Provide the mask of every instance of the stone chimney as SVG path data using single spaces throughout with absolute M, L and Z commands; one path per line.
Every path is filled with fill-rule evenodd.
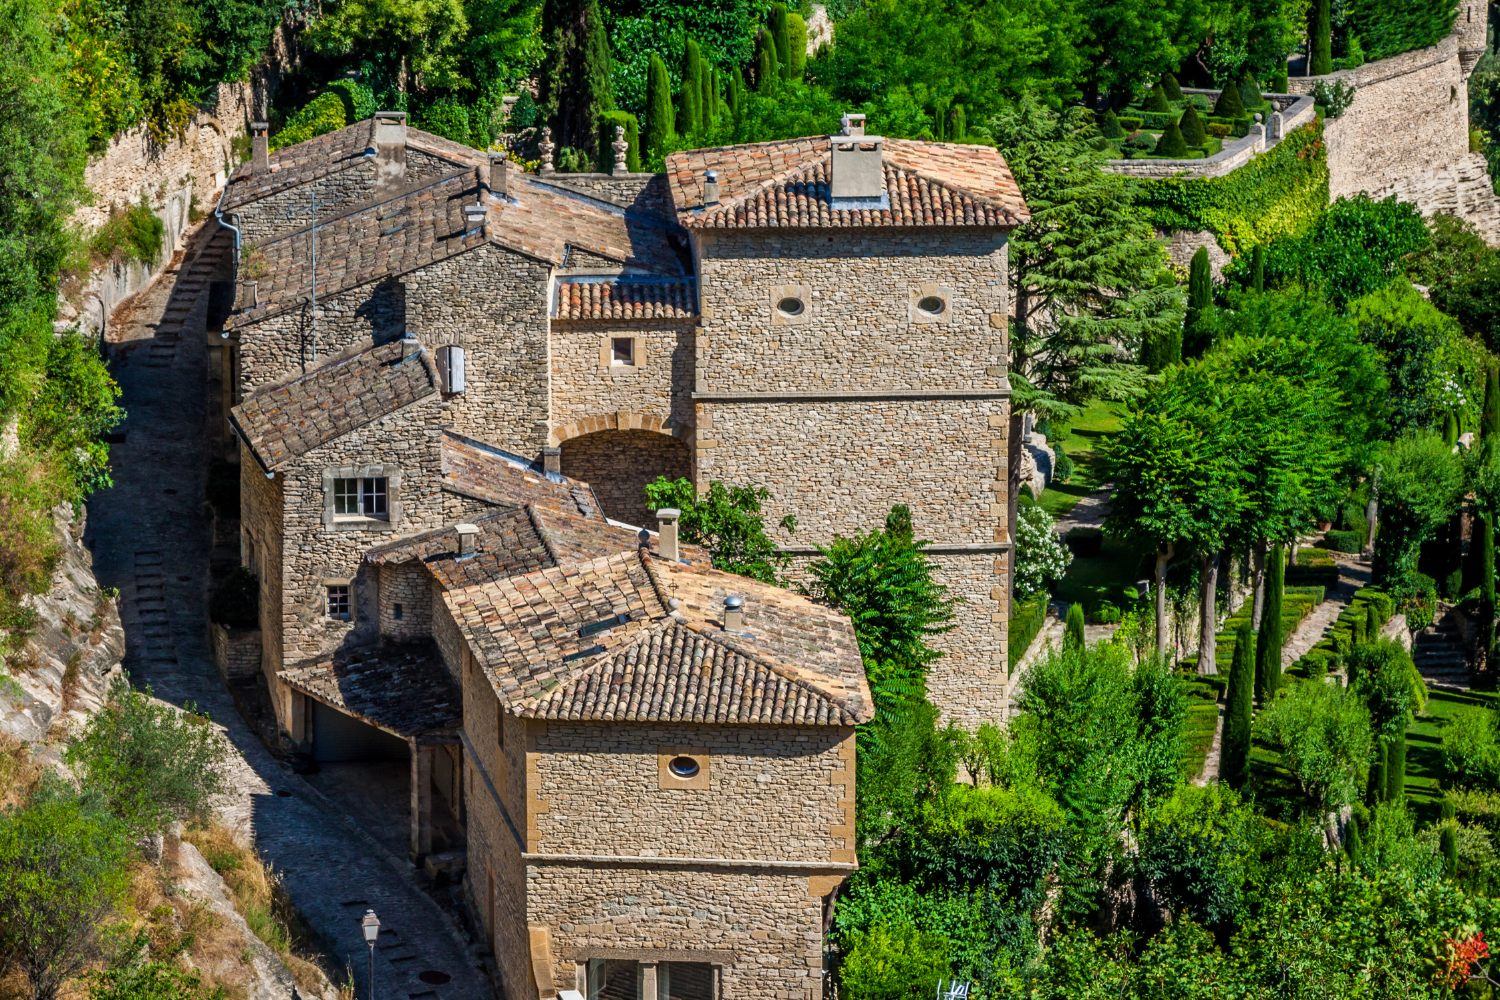
M 473 557 L 476 553 L 477 538 L 480 532 L 479 526 L 471 523 L 460 523 L 454 527 L 458 537 L 459 557 L 460 559 Z
M 743 632 L 743 608 L 744 602 L 743 598 L 737 595 L 731 595 L 724 600 L 724 630 L 730 632 Z
M 250 126 L 252 141 L 251 174 L 256 175 L 269 172 L 269 144 L 268 140 L 269 124 L 265 122 L 254 122 Z
M 465 221 L 465 230 L 469 233 L 483 229 L 487 213 L 486 207 L 482 204 L 465 205 L 463 209 Z
M 375 189 L 377 195 L 391 193 L 404 186 L 406 169 L 406 144 L 407 114 L 403 112 L 381 111 L 374 115 L 373 146 L 377 171 Z
M 845 133 L 831 138 L 830 184 L 831 207 L 835 209 L 887 209 L 889 204 L 884 185 L 883 168 L 883 137 L 863 135 L 862 115 L 846 115 L 846 120 L 860 118 L 860 124 L 846 124 Z
M 416 354 L 420 351 L 421 347 L 419 339 L 415 333 L 407 332 L 401 341 L 402 353 L 402 359 L 405 360 Z
M 656 514 L 659 521 L 659 553 L 662 558 L 675 561 L 680 561 L 680 554 L 678 540 L 678 523 L 681 513 L 678 509 L 665 508 L 657 510 Z
M 542 450 L 544 467 L 544 471 L 549 474 L 561 475 L 560 468 L 560 461 L 561 451 L 560 447 L 544 447 Z
M 491 193 L 501 197 L 506 197 L 508 193 L 508 153 L 491 152 L 489 156 L 489 189 Z
M 241 282 L 241 309 L 255 309 L 259 305 L 258 286 L 258 280 L 247 280 Z
M 716 170 L 708 170 L 705 175 L 703 206 L 707 208 L 718 204 L 720 199 L 718 176 Z

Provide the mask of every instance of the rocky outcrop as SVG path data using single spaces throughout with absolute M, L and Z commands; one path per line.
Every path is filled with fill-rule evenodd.
M 84 719 L 101 704 L 125 650 L 125 636 L 113 598 L 99 589 L 93 573 L 91 556 L 81 543 L 84 525 L 82 517 L 74 518 L 71 507 L 61 507 L 54 512 L 54 526 L 62 552 L 48 593 L 25 598 L 25 603 L 37 611 L 41 620 L 23 649 L 7 659 L 8 678 L 0 682 L 0 731 L 32 743 L 42 741 L 60 725 Z

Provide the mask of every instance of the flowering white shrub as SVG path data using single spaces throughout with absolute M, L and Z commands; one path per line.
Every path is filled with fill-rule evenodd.
M 1040 505 L 1023 505 L 1019 509 L 1016 539 L 1015 590 L 1017 595 L 1029 595 L 1041 589 L 1047 580 L 1060 580 L 1073 560 L 1073 554 L 1055 535 L 1052 518 Z

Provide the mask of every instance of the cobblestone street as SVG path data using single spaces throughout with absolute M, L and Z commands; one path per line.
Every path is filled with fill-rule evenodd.
M 352 968 L 359 999 L 370 996 L 359 916 L 372 907 L 383 922 L 374 978 L 379 1000 L 489 1000 L 494 993 L 449 914 L 424 892 L 408 862 L 382 846 L 315 789 L 271 755 L 241 718 L 212 665 L 206 622 L 212 520 L 204 496 L 208 282 L 220 254 L 232 252 L 225 240 L 210 244 L 213 219 L 188 237 L 188 251 L 110 327 L 111 357 L 128 417 L 112 447 L 113 488 L 99 492 L 89 503 L 86 543 L 92 548 L 99 585 L 118 589 L 127 642 L 125 665 L 134 683 L 177 705 L 195 704 L 219 725 L 235 748 L 230 792 L 219 805 L 222 817 L 280 873 L 291 899 L 321 937 L 333 964 Z

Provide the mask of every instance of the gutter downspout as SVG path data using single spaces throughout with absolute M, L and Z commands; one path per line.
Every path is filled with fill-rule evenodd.
M 215 217 L 220 225 L 231 230 L 234 234 L 234 254 L 233 265 L 234 271 L 232 279 L 233 286 L 237 288 L 238 282 L 237 277 L 241 246 L 241 233 L 239 228 L 224 221 L 222 213 L 222 204 L 226 196 L 230 180 L 226 178 L 226 182 L 214 211 Z M 227 330 L 223 330 L 220 335 L 224 339 L 228 339 L 230 335 Z

